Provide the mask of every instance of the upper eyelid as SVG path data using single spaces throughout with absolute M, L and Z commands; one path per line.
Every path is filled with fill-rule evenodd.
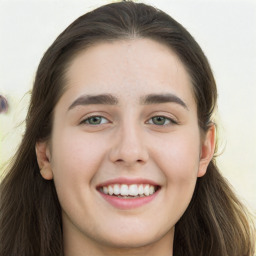
M 85 120 L 92 117 L 102 117 L 109 120 L 110 119 L 109 115 L 105 113 L 95 112 L 90 112 L 92 113 L 88 113 L 81 118 L 81 122 L 83 120 Z
M 150 114 L 147 119 L 148 120 L 154 117 L 159 116 L 172 120 L 176 122 L 178 122 L 178 118 L 174 115 L 170 113 L 162 112 L 158 111 L 160 112 L 155 112 Z

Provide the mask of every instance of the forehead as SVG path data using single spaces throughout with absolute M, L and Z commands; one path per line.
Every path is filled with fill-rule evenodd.
M 111 42 L 99 43 L 80 52 L 71 63 L 66 75 L 67 85 L 67 91 L 72 99 L 82 94 L 87 94 L 110 93 L 121 97 L 124 96 L 126 100 L 131 99 L 135 99 L 146 94 L 155 93 L 173 93 L 178 96 L 182 96 L 187 101 L 193 101 L 193 92 L 190 77 L 183 64 L 174 52 L 165 45 L 156 41 L 149 39 L 130 39 Z

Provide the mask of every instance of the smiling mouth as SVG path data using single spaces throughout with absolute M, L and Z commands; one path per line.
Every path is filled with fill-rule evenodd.
M 124 184 L 113 184 L 106 186 L 102 186 L 98 188 L 99 191 L 106 195 L 112 196 L 124 199 L 131 199 L 143 197 L 147 197 L 152 195 L 160 189 L 160 186 L 156 185 L 146 184 L 130 184 L 132 185 Z

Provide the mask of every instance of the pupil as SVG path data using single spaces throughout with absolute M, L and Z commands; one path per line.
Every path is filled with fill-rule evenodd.
M 101 120 L 101 117 L 92 117 L 91 120 L 91 124 L 99 124 Z
M 165 120 L 165 118 L 163 117 L 154 117 L 153 120 L 154 123 L 158 125 L 161 124 L 161 125 L 164 124 Z

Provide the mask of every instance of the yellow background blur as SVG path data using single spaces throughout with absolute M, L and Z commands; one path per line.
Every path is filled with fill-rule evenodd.
M 211 64 L 216 79 L 219 92 L 219 112 L 217 116 L 220 140 L 219 152 L 223 152 L 218 158 L 218 163 L 221 171 L 230 182 L 241 199 L 256 213 L 256 29 L 256 2 L 243 0 L 198 0 L 156 0 L 158 1 L 143 1 L 152 4 L 168 13 L 185 27 L 195 38 L 203 49 Z M 10 107 L 8 113 L 0 115 L 0 168 L 2 169 L 19 144 L 24 128 L 24 121 L 29 100 L 29 96 L 27 92 L 31 89 L 36 69 L 43 54 L 57 36 L 61 32 L 75 19 L 86 12 L 110 1 L 98 0 L 73 1 L 59 0 L 39 0 L 35 1 L 7 0 L 0 0 L 0 95 L 4 95 L 8 99 Z

